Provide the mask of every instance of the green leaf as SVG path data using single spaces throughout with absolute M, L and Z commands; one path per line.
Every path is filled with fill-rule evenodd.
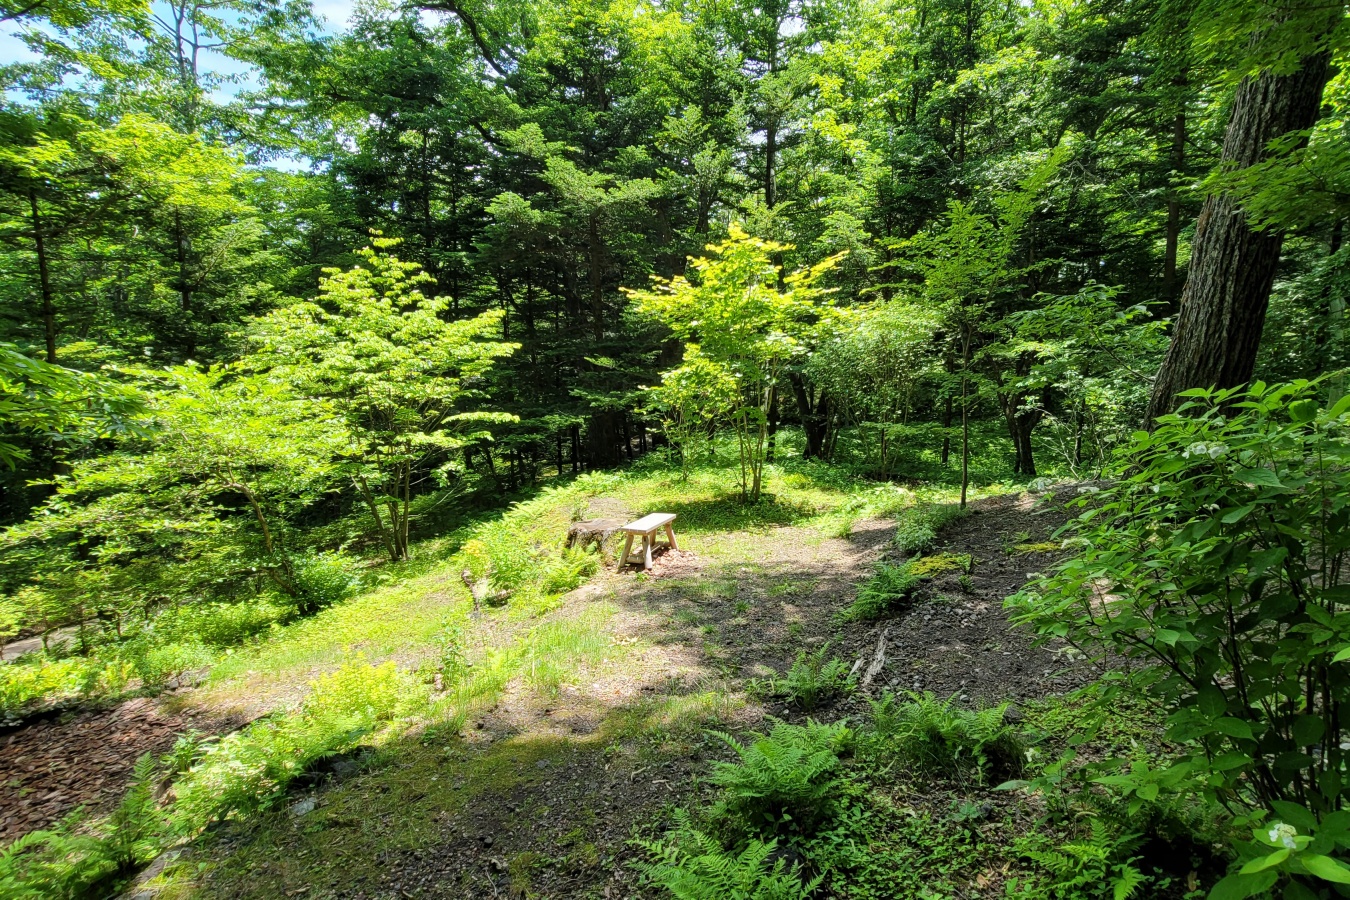
M 1271 803 L 1272 808 L 1281 819 L 1305 833 L 1313 831 L 1317 828 L 1317 821 L 1314 815 L 1301 805 L 1292 802 L 1276 800 Z
M 1295 718 L 1292 732 L 1295 743 L 1304 746 L 1314 745 L 1322 738 L 1326 730 L 1326 725 L 1323 719 L 1317 716 L 1306 715 Z
M 1253 875 L 1231 874 L 1220 881 L 1211 889 L 1207 900 L 1241 900 L 1262 893 L 1278 880 L 1278 874 L 1268 870 Z
M 1197 702 L 1200 710 L 1207 718 L 1216 719 L 1223 716 L 1227 708 L 1227 701 L 1221 689 L 1212 685 L 1208 685 L 1200 689 L 1197 695 Z
M 1316 402 L 1310 399 L 1303 399 L 1291 403 L 1289 407 L 1289 413 L 1292 420 L 1296 423 L 1302 424 L 1312 421 L 1317 415 L 1318 406 Z
M 1274 471 L 1259 466 L 1258 468 L 1243 468 L 1236 471 L 1233 475 L 1241 482 L 1255 486 L 1264 486 L 1280 488 L 1284 486 Z
M 1299 856 L 1298 860 L 1308 872 L 1325 881 L 1341 884 L 1350 884 L 1350 867 L 1339 861 L 1327 856 L 1316 854 L 1304 854 Z
M 1255 508 L 1257 504 L 1248 504 L 1244 506 L 1230 511 L 1221 517 L 1222 524 L 1233 524 L 1244 518 L 1252 512 Z
M 1213 723 L 1214 730 L 1231 737 L 1250 740 L 1253 736 L 1250 725 L 1245 721 L 1231 717 L 1223 717 Z
M 1350 645 L 1347 645 L 1340 650 L 1332 657 L 1331 662 L 1334 663 L 1345 661 L 1350 658 Z
M 1288 858 L 1291 852 L 1288 848 L 1282 848 L 1265 856 L 1250 861 L 1241 868 L 1239 874 L 1247 875 L 1257 873 L 1278 865 Z

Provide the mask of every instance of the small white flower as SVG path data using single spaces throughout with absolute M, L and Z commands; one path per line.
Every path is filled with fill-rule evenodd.
M 1295 839 L 1297 835 L 1297 830 L 1292 826 L 1285 823 L 1278 823 L 1267 832 L 1272 843 L 1278 843 L 1288 849 L 1293 850 L 1297 848 Z
M 1216 459 L 1228 452 L 1229 448 L 1225 444 L 1219 443 L 1215 443 L 1208 447 L 1208 454 L 1212 459 Z

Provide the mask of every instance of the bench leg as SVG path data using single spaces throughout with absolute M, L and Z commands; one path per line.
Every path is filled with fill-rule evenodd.
M 677 550 L 679 549 L 677 544 L 672 524 L 666 524 L 664 527 L 668 540 L 669 546 L 671 550 Z
M 631 552 L 633 539 L 633 535 L 630 533 L 626 535 L 625 542 L 622 554 L 620 558 L 618 567 L 620 570 L 629 564 L 629 559 Z
M 653 567 L 652 550 L 655 539 L 654 532 L 645 535 L 643 540 L 644 566 L 644 570 L 649 570 Z

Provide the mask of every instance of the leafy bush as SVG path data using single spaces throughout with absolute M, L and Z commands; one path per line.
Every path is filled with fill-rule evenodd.
M 969 571 L 974 563 L 970 554 L 939 554 L 917 557 L 899 565 L 880 563 L 873 578 L 861 587 L 853 603 L 838 615 L 843 621 L 864 621 L 878 618 L 899 607 L 908 600 L 921 584 L 937 575 L 958 570 Z
M 155 633 L 157 638 L 168 641 L 194 642 L 216 649 L 238 645 L 254 635 L 266 630 L 286 617 L 288 610 L 264 598 L 236 603 L 206 603 L 186 604 L 165 612 L 155 619 Z
M 1076 551 L 1051 574 L 1011 600 L 1017 620 L 1096 652 L 1113 652 L 1145 663 L 1139 681 L 1170 709 L 1167 736 L 1181 751 L 1158 766 L 1137 761 L 1097 780 L 1130 797 L 1136 809 L 1167 791 L 1188 794 L 1250 813 L 1246 825 L 1272 810 L 1276 819 L 1254 828 L 1254 842 L 1235 845 L 1243 867 L 1220 883 L 1227 896 L 1244 896 L 1267 889 L 1286 876 L 1304 895 L 1328 881 L 1350 883 L 1350 867 L 1330 855 L 1350 849 L 1350 727 L 1342 713 L 1350 698 L 1350 568 L 1345 565 L 1350 543 L 1350 396 L 1323 410 L 1313 398 L 1315 385 L 1300 382 L 1281 386 L 1253 385 L 1249 390 L 1189 391 L 1179 412 L 1160 418 L 1153 434 L 1138 432 L 1116 458 L 1117 483 L 1091 498 L 1090 508 L 1069 527 Z
M 19 660 L 0 663 L 0 715 L 9 716 L 17 715 L 44 702 L 87 694 L 97 683 L 99 673 L 90 660 L 83 658 L 52 659 L 43 654 L 27 654 Z
M 982 780 L 992 776 L 1003 778 L 1015 776 L 1023 770 L 1026 754 L 1024 742 L 1015 728 L 1003 721 L 1008 704 L 973 711 L 956 706 L 953 698 L 943 701 L 926 692 L 908 694 L 909 700 L 901 703 L 890 692 L 872 704 L 871 750 L 880 755 L 891 755 L 922 771 L 957 773 L 974 768 Z
M 194 673 L 209 666 L 215 658 L 214 653 L 201 643 L 194 641 L 187 641 L 179 643 L 153 644 L 130 648 L 129 653 L 136 672 L 146 687 L 158 688 L 170 685 L 181 685 L 190 673 Z
M 546 594 L 563 594 L 575 589 L 598 571 L 600 564 L 600 558 L 598 553 L 577 549 L 569 549 L 549 566 L 541 582 L 541 590 Z
M 942 528 L 967 514 L 958 504 L 944 503 L 920 503 L 908 510 L 902 517 L 897 526 L 894 542 L 899 550 L 910 553 L 926 553 L 932 550 L 936 542 L 937 534 Z
M 761 836 L 809 834 L 833 817 L 837 809 L 840 755 L 852 746 L 853 734 L 845 725 L 809 723 L 801 727 L 779 722 L 767 735 L 757 735 L 749 746 L 722 732 L 712 732 L 736 752 L 740 762 L 715 762 L 709 781 L 723 789 L 723 797 L 713 809 L 714 817 L 739 821 Z
M 676 817 L 680 827 L 673 839 L 657 842 L 637 842 L 657 861 L 637 864 L 637 868 L 648 882 L 661 886 L 676 900 L 808 900 L 822 881 L 822 875 L 804 884 L 797 866 L 789 866 L 783 858 L 775 858 L 778 841 L 751 839 L 739 853 L 731 854 L 714 838 L 693 828 L 686 813 L 677 810 Z
M 829 645 L 825 645 L 813 652 L 803 650 L 799 653 L 786 675 L 772 681 L 772 690 L 776 695 L 786 698 L 804 711 L 812 711 L 853 691 L 856 686 L 856 677 L 850 674 L 848 663 L 837 658 L 828 657 Z
M 292 561 L 293 573 L 292 577 L 298 613 L 307 615 L 352 596 L 359 589 L 361 581 L 353 558 L 337 552 L 318 552 L 301 557 Z

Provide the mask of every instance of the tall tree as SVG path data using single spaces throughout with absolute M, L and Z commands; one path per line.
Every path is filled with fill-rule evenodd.
M 1235 193 L 1221 185 L 1205 199 L 1197 224 L 1191 260 L 1174 335 L 1157 377 L 1147 414 L 1147 424 L 1176 407 L 1179 393 L 1190 388 L 1231 387 L 1246 383 L 1252 376 L 1284 236 L 1280 229 L 1251 222 Z M 1258 3 L 1236 2 L 1215 11 L 1224 25 L 1249 34 L 1254 51 L 1234 96 L 1220 162 L 1221 171 L 1249 169 L 1269 159 L 1272 142 L 1313 127 L 1319 115 L 1323 90 L 1330 75 L 1331 41 L 1346 19 L 1344 5 L 1297 0 L 1273 18 Z

